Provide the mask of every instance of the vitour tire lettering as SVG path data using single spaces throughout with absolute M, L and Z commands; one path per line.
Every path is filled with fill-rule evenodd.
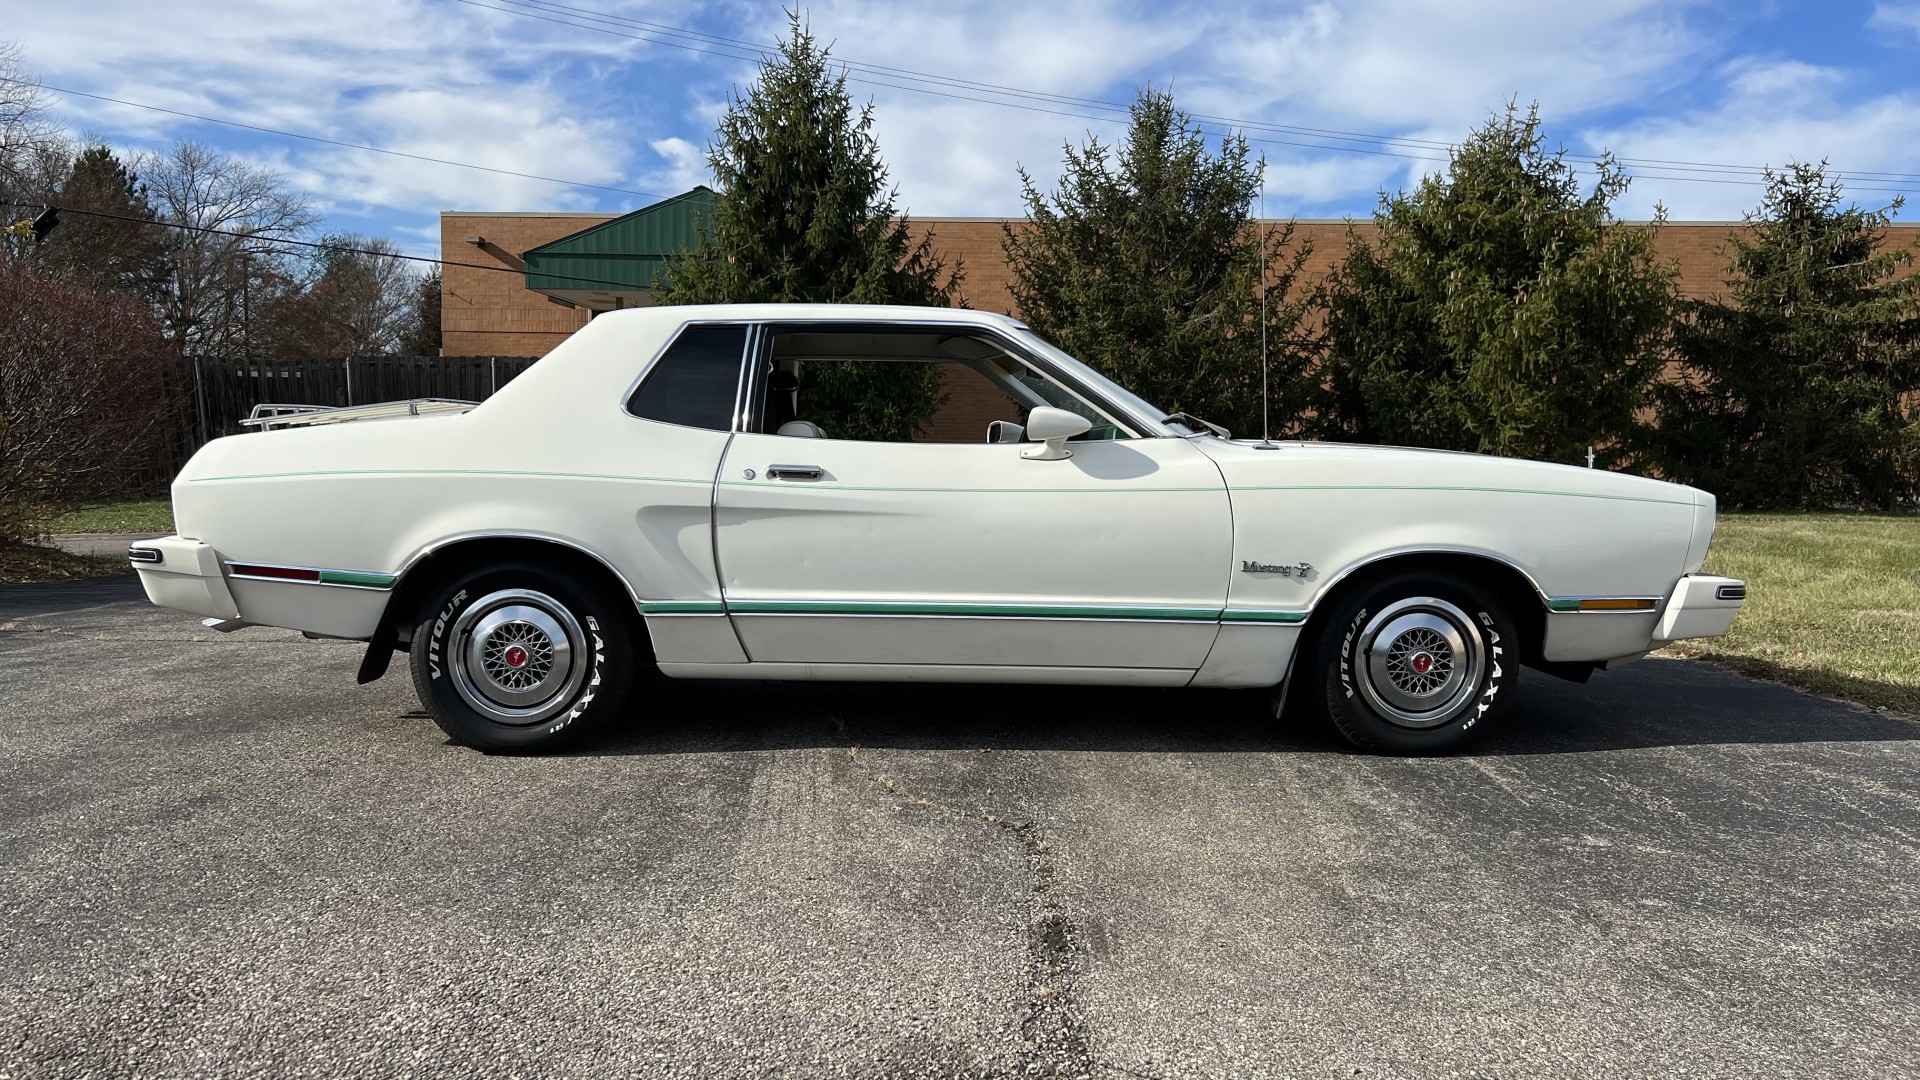
M 1363 607 L 1349 624 L 1347 634 L 1340 653 L 1340 677 L 1345 696 L 1351 698 L 1354 694 L 1350 662 L 1353 640 L 1369 614 Z
M 467 597 L 466 590 L 461 590 L 452 597 L 434 624 L 432 633 L 429 640 L 428 661 L 431 668 L 431 677 L 436 680 L 442 677 L 440 658 L 442 642 L 448 621 Z

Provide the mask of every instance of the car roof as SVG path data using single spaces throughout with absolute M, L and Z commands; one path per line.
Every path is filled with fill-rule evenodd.
M 922 322 L 950 322 L 977 325 L 1011 326 L 1025 329 L 1025 324 L 1003 314 L 973 309 L 899 305 L 793 303 L 672 305 L 624 309 L 597 314 L 594 320 L 608 319 L 682 322 L 708 320 L 741 320 L 764 321 L 795 320 L 838 320 Z

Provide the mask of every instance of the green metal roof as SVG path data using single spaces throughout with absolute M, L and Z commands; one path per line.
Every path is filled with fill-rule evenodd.
M 715 194 L 703 186 L 524 252 L 526 288 L 547 293 L 603 293 L 656 288 L 666 258 L 696 243 L 695 221 L 709 211 Z

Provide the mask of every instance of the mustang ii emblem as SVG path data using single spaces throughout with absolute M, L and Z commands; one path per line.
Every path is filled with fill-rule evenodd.
M 1287 577 L 1306 578 L 1313 570 L 1311 564 L 1304 562 L 1292 565 L 1276 565 L 1247 560 L 1243 560 L 1241 566 L 1242 573 L 1275 574 Z

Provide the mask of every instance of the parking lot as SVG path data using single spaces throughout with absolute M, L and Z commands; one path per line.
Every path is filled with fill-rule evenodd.
M 1220 692 L 659 683 L 642 695 L 626 731 L 564 758 L 490 757 L 452 746 L 419 710 L 403 672 L 357 688 L 358 646 L 258 628 L 223 637 L 145 603 L 130 577 L 0 592 L 0 1077 L 410 1074 L 516 1076 L 1697 1077 L 1914 1075 L 1920 1061 L 1920 723 L 1660 659 L 1575 686 L 1528 673 L 1511 723 L 1462 757 L 1419 760 L 1356 756 L 1319 729 L 1263 722 L 1255 699 Z

